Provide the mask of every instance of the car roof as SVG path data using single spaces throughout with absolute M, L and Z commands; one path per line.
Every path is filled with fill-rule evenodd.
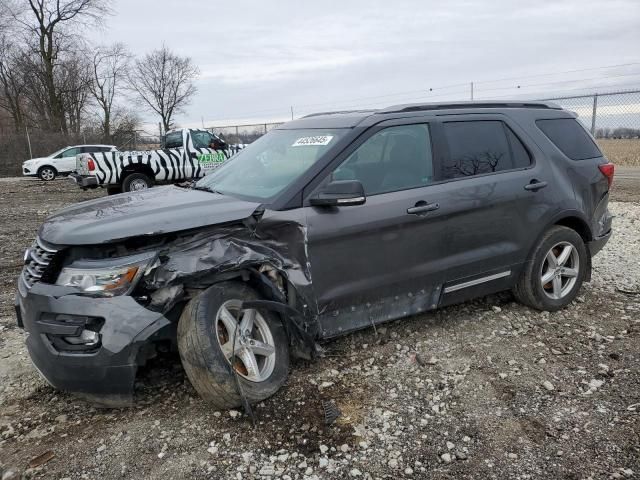
M 101 147 L 116 148 L 116 146 L 115 145 L 99 144 L 82 144 L 80 145 L 75 145 L 64 147 L 65 148 L 69 148 L 88 147 Z
M 477 109 L 485 110 L 490 109 L 529 109 L 562 110 L 560 106 L 552 102 L 540 101 L 512 100 L 488 101 L 477 101 L 436 102 L 401 104 L 379 109 L 338 111 L 314 113 L 293 121 L 288 122 L 276 128 L 279 129 L 324 128 L 349 128 L 357 126 L 365 119 L 375 115 L 396 114 L 416 112 L 423 112 L 449 110 L 455 110 L 457 114 L 462 110 L 471 111 Z

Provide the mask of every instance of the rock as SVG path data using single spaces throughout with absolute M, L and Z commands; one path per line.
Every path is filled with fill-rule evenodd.
M 517 459 L 518 457 L 518 455 L 514 453 L 508 453 L 508 455 L 507 455 L 509 459 Z
M 407 475 L 411 475 L 415 472 L 414 471 L 411 467 L 407 467 L 406 469 L 405 467 L 404 473 Z
M 548 381 L 544 381 L 542 384 L 545 389 L 549 391 L 553 391 L 554 389 L 554 388 L 553 384 L 549 381 L 547 380 Z
M 471 439 L 469 436 L 464 436 L 462 440 L 463 442 L 468 443 L 472 440 Z
M 492 310 L 497 313 L 499 313 L 503 310 L 498 306 L 494 306 L 496 305 L 492 306 Z
M 354 468 L 350 470 L 349 475 L 352 477 L 358 477 L 362 475 L 362 473 L 359 469 L 355 468 Z
M 96 453 L 100 453 L 104 451 L 105 449 L 106 451 L 106 445 L 103 444 L 99 446 L 96 451 L 98 452 Z
M 8 468 L 2 475 L 1 480 L 19 480 L 20 476 L 17 470 L 16 470 L 12 468 Z
M 446 446 L 448 450 L 453 450 L 451 449 L 455 448 L 455 444 L 449 441 L 447 441 L 446 444 Z
M 235 418 L 239 416 L 240 414 L 240 412 L 236 410 L 231 410 L 230 409 L 229 414 L 232 418 Z
M 442 461 L 446 464 L 448 464 L 452 462 L 452 457 L 449 453 L 445 453 L 440 456 L 440 457 Z
M 319 448 L 320 448 L 320 452 L 323 454 L 327 452 L 329 449 L 326 445 L 322 445 L 322 443 Z
M 349 451 L 350 449 L 348 445 L 347 444 L 343 444 L 342 446 L 341 444 L 340 450 L 345 453 Z
M 398 467 L 398 463 L 397 459 L 393 458 L 388 461 L 388 466 L 392 468 L 396 468 Z
M 307 467 L 305 471 L 305 475 L 308 476 L 312 474 L 313 472 L 313 468 L 311 467 Z
M 327 458 L 325 457 L 321 457 L 319 460 L 319 467 L 321 468 L 325 468 L 327 467 L 329 462 Z
M 308 465 L 306 461 L 306 460 L 298 464 L 297 467 L 300 469 L 306 469 Z
M 499 377 L 502 379 L 508 378 L 506 377 L 509 376 L 505 373 L 499 373 Z
M 64 415 L 60 415 L 54 418 L 57 423 L 63 423 L 67 422 L 68 418 L 68 416 L 63 414 Z
M 320 384 L 319 389 L 324 389 L 332 386 L 335 383 L 326 381 Z
M 604 381 L 603 380 L 593 379 L 589 382 L 589 387 L 594 390 L 595 390 L 601 387 L 604 383 Z
M 259 474 L 265 476 L 273 476 L 275 473 L 275 469 L 273 465 L 265 465 L 260 469 Z
M 166 452 L 161 452 L 157 454 L 157 456 L 160 460 L 161 459 L 166 455 Z

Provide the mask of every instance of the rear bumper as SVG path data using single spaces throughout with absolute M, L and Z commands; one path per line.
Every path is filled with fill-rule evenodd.
M 92 175 L 80 175 L 75 173 L 68 174 L 72 180 L 80 187 L 84 189 L 91 188 L 95 188 L 99 185 L 96 177 Z
M 33 364 L 46 380 L 55 388 L 77 394 L 92 401 L 108 406 L 120 406 L 132 403 L 135 377 L 138 367 L 148 359 L 153 350 L 149 348 L 150 341 L 159 338 L 172 328 L 172 324 L 161 313 L 148 310 L 128 296 L 108 298 L 92 298 L 75 295 L 72 288 L 37 283 L 27 292 L 23 286 L 19 286 L 16 302 L 18 325 L 23 327 L 27 333 L 26 345 Z M 85 330 L 97 331 L 99 340 L 97 344 L 91 347 L 68 345 L 65 340 L 69 335 L 77 337 Z
M 587 244 L 589 249 L 589 251 L 592 257 L 598 253 L 606 244 L 610 238 L 613 230 L 609 230 L 605 235 L 598 237 L 591 241 Z

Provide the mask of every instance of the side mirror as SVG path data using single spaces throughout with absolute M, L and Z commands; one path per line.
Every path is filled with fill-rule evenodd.
M 364 204 L 366 200 L 364 189 L 361 183 L 356 180 L 344 180 L 340 181 L 334 181 L 328 184 L 313 197 L 309 201 L 312 206 L 330 207 L 335 206 L 351 206 Z

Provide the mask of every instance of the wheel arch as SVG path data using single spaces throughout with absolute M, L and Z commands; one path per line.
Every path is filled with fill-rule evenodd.
M 59 172 L 56 167 L 51 164 L 42 164 L 44 165 L 40 165 L 37 169 L 37 173 L 39 174 L 42 169 L 46 168 L 50 168 L 54 171 L 57 176 Z
M 557 214 L 546 224 L 530 247 L 528 252 L 526 261 L 529 262 L 533 252 L 543 236 L 549 229 L 555 226 L 563 226 L 571 229 L 580 235 L 586 245 L 593 240 L 593 236 L 592 231 L 587 220 L 583 214 L 576 210 L 565 210 Z M 586 247 L 587 255 L 587 269 L 585 277 L 585 281 L 590 281 L 591 277 L 591 268 L 592 266 L 590 250 Z
M 150 165 L 144 164 L 132 164 L 125 166 L 122 170 L 121 179 L 121 183 L 129 174 L 136 173 L 140 173 L 149 176 L 153 180 L 155 180 L 155 173 Z
M 219 273 L 201 278 L 193 285 L 185 285 L 185 289 L 197 292 L 190 295 L 192 297 L 214 285 L 229 281 L 242 281 L 254 289 L 265 301 L 263 307 L 271 311 L 278 316 L 284 327 L 289 341 L 290 353 L 297 358 L 311 359 L 314 355 L 316 348 L 314 343 L 318 333 L 312 324 L 309 332 L 303 315 L 298 308 L 298 296 L 295 288 L 284 273 L 269 263 L 262 264 Z

